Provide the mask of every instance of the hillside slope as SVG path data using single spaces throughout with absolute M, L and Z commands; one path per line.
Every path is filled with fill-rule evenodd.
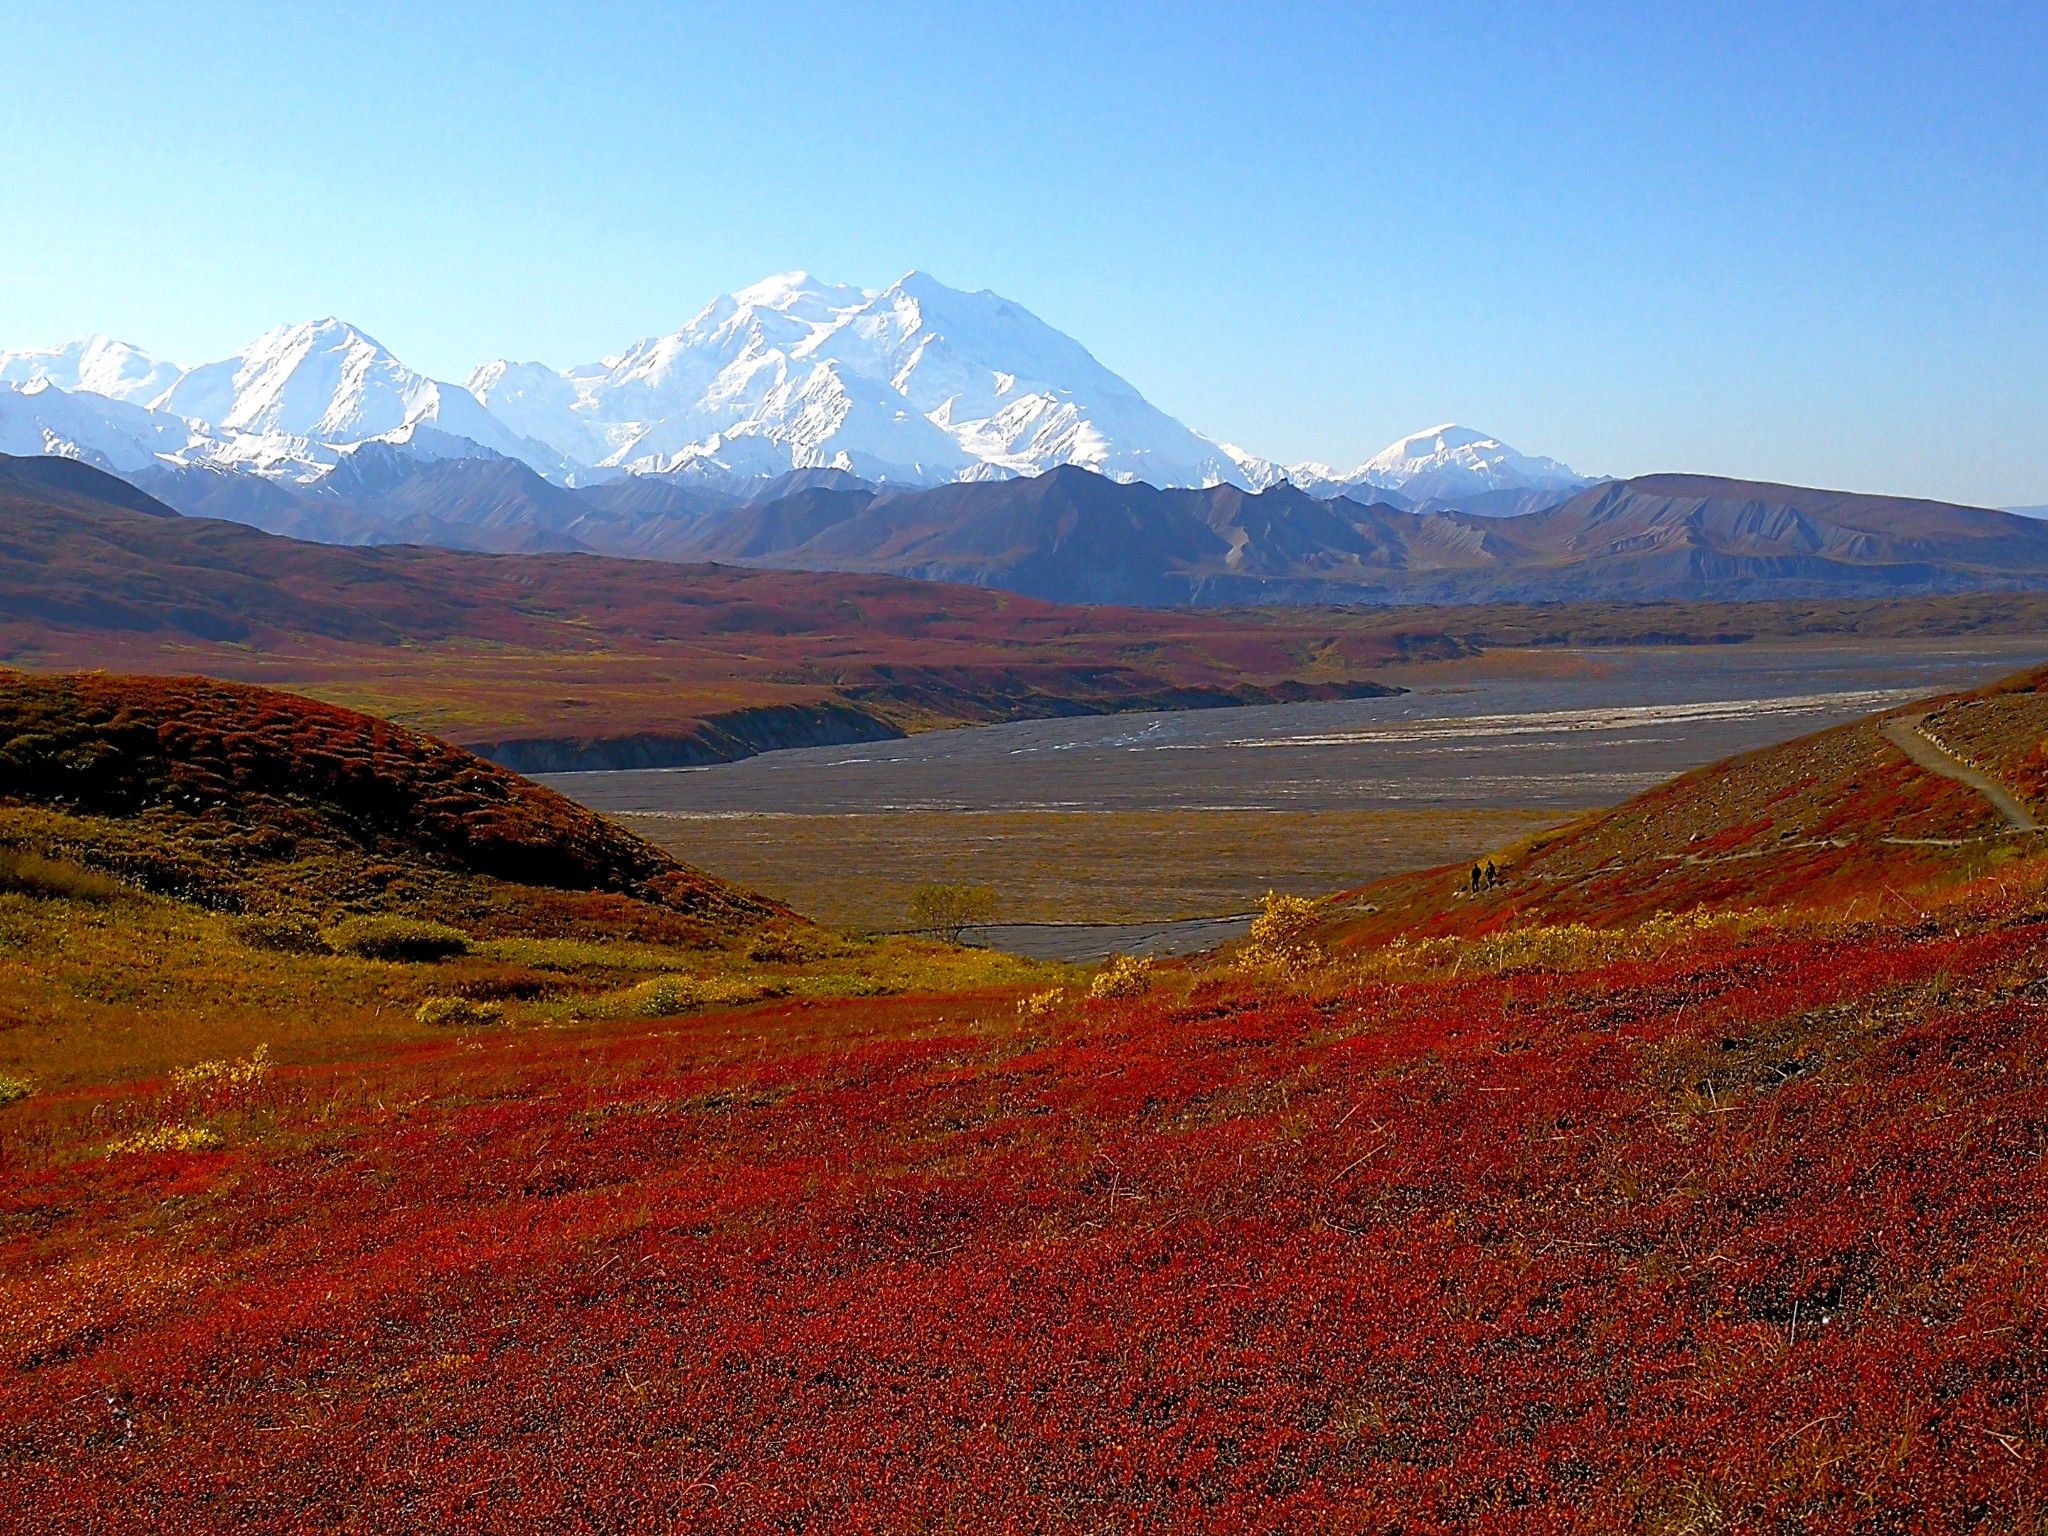
M 1384 881 L 1340 898 L 1338 928 L 1348 946 L 1396 938 L 1497 933 L 1532 924 L 1577 923 L 1610 926 L 1703 907 L 1715 910 L 1796 908 L 1869 917 L 1907 907 L 1936 891 L 2048 850 L 2035 813 L 2048 812 L 2048 668 L 1968 694 L 1911 705 L 1707 766 L 1491 858 L 1496 878 L 1474 890 L 1469 869 L 1441 870 Z
M 202 679 L 0 674 L 0 840 L 108 870 L 146 889 L 218 907 L 328 918 L 340 909 L 464 912 L 472 925 L 486 906 L 571 910 L 545 898 L 501 897 L 500 886 L 624 898 L 719 934 L 788 915 L 781 907 L 695 870 L 573 802 L 442 741 L 351 711 L 268 690 Z
M 797 506 L 769 503 L 705 514 L 645 550 L 668 558 L 718 557 L 752 564 L 814 570 L 871 570 L 997 587 L 1052 599 L 1164 604 L 1381 603 L 1811 597 L 2013 589 L 2048 585 L 2048 524 L 1983 509 L 1694 476 L 1652 476 L 1594 486 L 1563 501 L 1507 517 L 1340 498 L 1321 501 L 1285 483 L 1256 495 L 1234 487 L 1162 491 L 1064 468 L 1036 478 L 912 491 L 851 492 Z
M 1307 966 L 1158 967 L 1088 991 L 1058 973 L 892 997 L 755 994 L 745 1008 L 567 1013 L 570 999 L 508 997 L 502 1022 L 373 1038 L 277 1032 L 313 978 L 297 970 L 237 1012 L 232 1060 L 189 1038 L 153 1077 L 76 1072 L 83 1045 L 137 1017 L 183 1023 L 189 947 L 58 901 L 0 895 L 4 1067 L 40 1028 L 54 1085 L 13 1080 L 0 1120 L 0 1461 L 23 1529 L 733 1531 L 984 1530 L 1132 1532 L 1810 1532 L 2035 1530 L 2048 1435 L 2048 952 L 2041 923 L 2048 859 L 2032 857 L 1936 905 L 1866 901 L 1861 914 L 1633 925 L 1605 945 L 1553 924 L 1534 964 L 1481 941 L 1444 941 L 1440 966 L 1386 965 L 1383 951 Z M 331 958 L 320 1024 L 448 983 Z M 1740 824 L 1756 786 L 1738 772 L 1695 786 Z M 97 943 L 126 968 L 118 991 L 77 963 Z M 1913 807 L 1919 830 L 1970 828 L 1931 800 Z M 666 997 L 678 978 L 656 975 L 617 1002 Z

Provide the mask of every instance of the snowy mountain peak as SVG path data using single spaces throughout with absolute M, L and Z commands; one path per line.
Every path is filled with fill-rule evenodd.
M 772 275 L 727 296 L 735 307 L 743 309 L 763 308 L 783 312 L 801 308 L 808 310 L 854 307 L 872 297 L 874 291 L 814 281 L 809 273 L 800 270 Z
M 1417 500 L 1501 489 L 1574 488 L 1585 481 L 1558 462 L 1521 454 L 1485 434 L 1450 423 L 1402 439 L 1346 475 L 1318 463 L 1284 467 L 1201 435 L 1157 408 L 1079 342 L 1000 293 L 956 289 L 916 268 L 881 290 L 825 282 L 800 269 L 776 274 L 714 299 L 678 329 L 569 370 L 507 359 L 483 364 L 460 386 L 417 373 L 361 328 L 333 315 L 272 328 L 233 356 L 185 370 L 98 335 L 39 352 L 0 352 L 0 385 L 32 384 L 150 409 L 163 420 L 145 423 L 13 394 L 8 404 L 20 442 L 42 436 L 88 454 L 99 431 L 124 460 L 144 451 L 305 479 L 327 474 L 355 447 L 373 441 L 417 455 L 506 454 L 558 479 L 625 471 L 754 478 L 828 466 L 875 480 L 920 483 L 1030 475 L 1067 465 L 1164 486 L 1230 484 L 1261 491 L 1286 479 L 1318 495 L 1387 487 Z
M 181 371 L 175 365 L 156 358 L 131 345 L 100 334 L 88 334 L 52 348 L 0 352 L 0 382 L 25 385 L 44 378 L 58 388 L 89 393 L 136 404 L 147 404 L 173 385 Z
M 822 282 L 801 271 L 779 274 L 716 299 L 674 334 L 649 338 L 604 361 L 544 378 L 525 365 L 491 364 L 470 376 L 475 396 L 514 427 L 568 455 L 617 469 L 755 474 L 829 465 L 881 479 L 929 482 L 971 474 L 1028 474 L 1071 462 L 1120 478 L 1199 484 L 1239 477 L 1230 456 L 1154 408 L 1071 339 L 994 292 L 965 293 L 915 269 L 882 291 Z
M 1398 471 L 1409 465 L 1439 460 L 1460 450 L 1479 445 L 1500 446 L 1497 441 L 1482 432 L 1447 422 L 1401 438 L 1368 460 L 1365 467 Z
M 1323 464 L 1307 463 L 1289 467 L 1290 481 L 1313 494 L 1337 494 L 1365 488 L 1396 489 L 1412 501 L 1458 498 L 1498 490 L 1575 490 L 1590 481 L 1557 460 L 1519 453 L 1491 435 L 1451 422 L 1400 438 L 1348 474 L 1339 475 Z

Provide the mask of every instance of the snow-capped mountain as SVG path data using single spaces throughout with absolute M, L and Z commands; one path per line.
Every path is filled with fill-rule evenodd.
M 425 431 L 468 441 L 505 456 L 521 457 L 546 470 L 558 456 L 510 431 L 462 386 L 436 382 L 403 365 L 388 349 L 353 326 L 333 317 L 273 329 L 230 358 L 188 369 L 152 404 L 155 409 L 208 424 L 219 435 L 232 438 L 299 439 L 331 447 L 371 440 L 408 441 Z
M 43 351 L 0 352 L 0 429 L 11 444 L 35 443 L 121 471 L 144 461 L 245 472 L 315 486 L 366 443 L 423 460 L 512 457 L 562 485 L 639 473 L 695 479 L 741 493 L 793 470 L 836 469 L 876 482 L 922 485 L 1036 475 L 1059 466 L 1081 466 L 1122 482 L 1266 489 L 1286 479 L 1320 497 L 1397 490 L 1411 502 L 1506 490 L 1572 490 L 1587 481 L 1557 461 L 1520 454 L 1482 433 L 1447 425 L 1401 440 L 1347 475 L 1320 464 L 1284 466 L 1199 434 L 1157 408 L 1077 342 L 995 292 L 961 292 L 915 271 L 883 291 L 831 284 L 794 271 L 717 298 L 681 328 L 594 363 L 559 371 L 535 362 L 489 362 L 458 386 L 416 372 L 362 330 L 335 317 L 274 328 L 231 357 L 182 369 L 127 344 L 96 335 Z
M 93 335 L 49 350 L 0 353 L 0 373 L 26 381 L 0 385 L 0 439 L 11 445 L 45 441 L 47 448 L 9 450 L 60 453 L 119 471 L 132 471 L 157 462 L 246 472 L 302 484 L 318 483 L 366 442 L 394 447 L 422 460 L 483 456 L 519 457 L 545 473 L 564 474 L 574 468 L 550 449 L 508 430 L 462 386 L 434 381 L 406 367 L 381 344 L 346 322 L 330 318 L 273 329 L 230 358 L 183 370 L 124 343 Z
M 42 380 L 67 391 L 81 391 L 137 405 L 147 405 L 175 384 L 181 371 L 173 364 L 157 359 L 133 346 L 95 333 L 49 349 L 0 351 L 0 383 L 27 384 Z
M 212 446 L 206 431 L 182 419 L 93 392 L 62 389 L 46 375 L 25 384 L 0 383 L 0 452 L 23 456 L 57 456 L 81 459 L 119 474 L 136 472 L 159 462 L 184 462 Z
M 1287 477 L 1300 488 L 1319 496 L 1338 495 L 1364 488 L 1394 489 L 1411 501 L 1446 500 L 1499 490 L 1576 490 L 1592 482 L 1554 459 L 1522 454 L 1489 435 L 1454 424 L 1445 424 L 1400 439 L 1346 475 L 1321 463 L 1307 463 L 1289 467 Z
M 530 363 L 492 362 L 471 375 L 469 389 L 506 422 L 575 459 L 596 452 L 599 465 L 671 473 L 699 467 L 750 476 L 832 466 L 874 479 L 921 483 L 1039 472 L 1059 464 L 1078 464 L 1117 479 L 1188 485 L 1242 480 L 1231 454 L 1158 410 L 1078 343 L 993 292 L 963 293 L 915 271 L 881 292 L 825 283 L 794 271 L 720 297 L 672 335 L 643 340 L 620 355 L 558 373 Z

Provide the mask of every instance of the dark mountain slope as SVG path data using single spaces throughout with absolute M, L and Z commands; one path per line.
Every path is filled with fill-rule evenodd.
M 1285 484 L 1257 496 L 1231 487 L 1170 491 L 1115 483 L 1069 467 L 1034 479 L 884 494 L 860 509 L 838 504 L 829 518 L 759 506 L 722 525 L 722 557 L 798 569 L 881 570 L 1028 592 L 1054 599 L 1145 603 L 1379 603 L 1819 597 L 2005 589 L 2048 585 L 2048 524 L 1982 509 L 1692 476 L 1660 476 L 1603 484 L 1543 510 L 1502 517 L 1447 510 L 1408 513 L 1384 504 L 1316 500 Z M 688 536 L 665 552 L 689 552 Z
M 159 468 L 137 475 L 137 483 L 185 514 L 224 517 L 298 537 L 352 544 L 412 543 L 503 552 L 585 551 L 682 562 L 714 560 L 793 570 L 885 573 L 1027 593 L 1054 601 L 1151 606 L 1702 600 L 1935 593 L 2048 586 L 2048 523 L 1986 509 L 1691 475 L 1657 475 L 1596 485 L 1570 497 L 1514 491 L 1406 510 L 1401 497 L 1316 499 L 1285 482 L 1257 495 L 1231 486 L 1172 490 L 1115 482 L 1070 465 L 1037 477 L 912 489 L 878 487 L 836 470 L 795 471 L 746 498 L 682 481 L 630 478 L 568 491 L 509 458 L 425 462 L 379 445 L 354 454 L 318 487 L 287 489 L 248 476 Z
M 175 510 L 136 486 L 76 460 L 55 456 L 23 457 L 0 455 L 0 495 L 30 498 L 52 506 L 74 510 L 112 507 L 156 517 L 177 516 Z

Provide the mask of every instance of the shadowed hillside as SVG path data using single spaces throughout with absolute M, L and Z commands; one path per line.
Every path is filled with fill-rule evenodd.
M 1284 483 L 1258 495 L 1228 486 L 1170 490 L 1112 481 L 1070 466 L 1033 478 L 908 490 L 839 488 L 709 511 L 640 535 L 633 552 L 819 571 L 875 571 L 1001 588 L 1052 600 L 1172 605 L 1611 601 L 1843 597 L 2048 586 L 2048 526 L 2001 512 L 1923 501 L 1685 475 L 1656 475 L 1599 485 L 1512 516 L 1486 516 L 1432 503 L 1417 511 L 1380 501 L 1317 498 Z
M 271 691 L 202 679 L 0 675 L 0 832 L 13 844 L 77 858 L 154 891 L 227 908 L 327 916 L 342 908 L 432 907 L 439 917 L 462 905 L 470 919 L 498 901 L 497 885 L 619 897 L 716 934 L 787 915 L 783 909 L 690 868 L 571 801 L 437 739 L 343 709 Z M 572 909 L 537 895 L 511 904 Z

